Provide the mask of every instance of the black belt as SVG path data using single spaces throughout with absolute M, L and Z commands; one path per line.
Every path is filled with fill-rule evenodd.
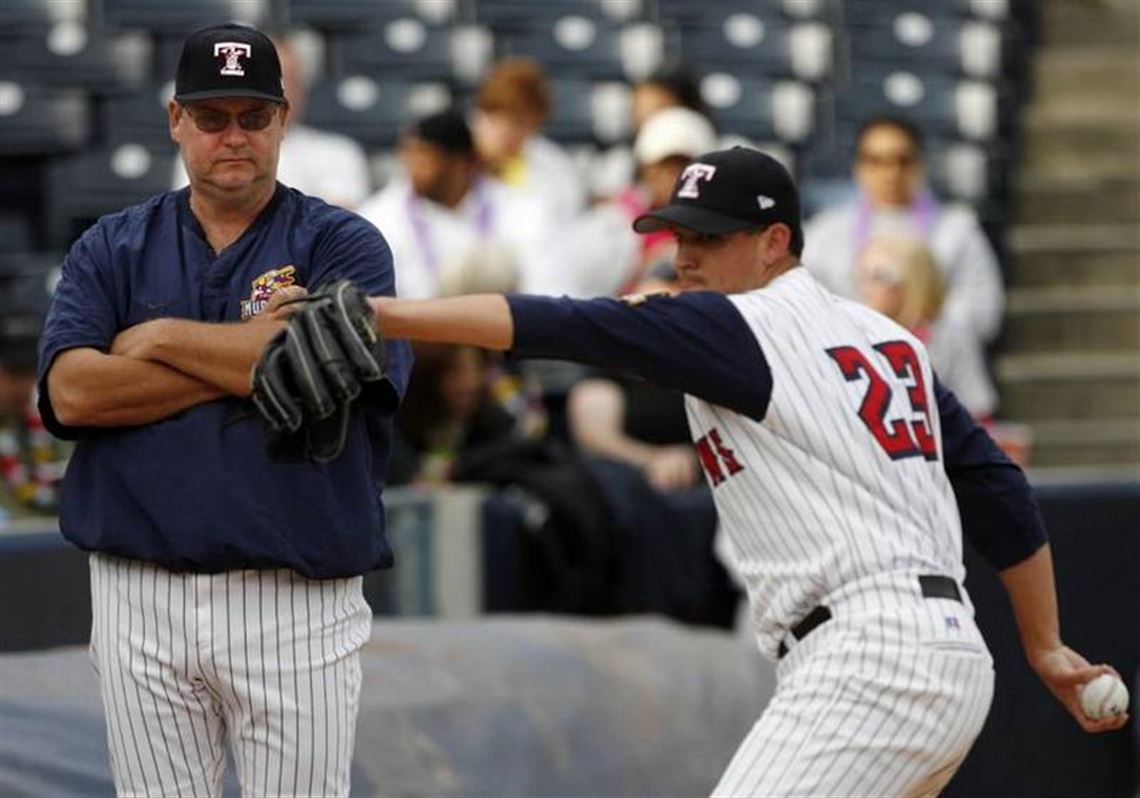
M 956 581 L 952 578 L 940 575 L 920 575 L 918 579 L 922 596 L 926 598 L 938 598 L 949 599 L 962 602 L 960 589 Z M 826 606 L 820 605 L 815 608 L 797 624 L 791 628 L 790 632 L 797 641 L 803 640 L 809 633 L 832 617 L 831 611 Z M 787 654 L 788 649 L 785 642 L 781 641 L 778 648 L 777 657 L 782 658 Z

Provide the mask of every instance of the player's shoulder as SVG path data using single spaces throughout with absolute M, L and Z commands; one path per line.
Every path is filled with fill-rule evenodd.
M 326 247 L 345 247 L 362 251 L 376 247 L 387 252 L 389 246 L 377 226 L 356 212 L 328 203 L 320 198 L 305 194 L 295 189 L 285 187 L 286 195 L 283 199 L 283 206 L 291 227 L 300 235 Z
M 76 240 L 72 250 L 84 249 L 91 252 L 110 251 L 122 245 L 140 241 L 153 229 L 155 222 L 168 215 L 173 218 L 178 212 L 178 202 L 185 189 L 166 192 L 151 197 L 115 212 L 101 216 Z

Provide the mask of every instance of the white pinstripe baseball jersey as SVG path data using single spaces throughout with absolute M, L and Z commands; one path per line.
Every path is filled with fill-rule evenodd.
M 789 628 L 838 589 L 853 590 L 861 580 L 894 572 L 944 574 L 960 582 L 964 576 L 960 523 L 952 489 L 940 459 L 939 417 L 932 395 L 933 377 L 926 352 L 918 340 L 887 318 L 828 292 L 803 268 L 794 268 L 760 290 L 730 297 L 756 337 L 772 371 L 772 393 L 764 420 L 759 422 L 689 395 L 686 400 L 690 426 L 725 529 L 748 591 L 761 649 L 773 657 Z

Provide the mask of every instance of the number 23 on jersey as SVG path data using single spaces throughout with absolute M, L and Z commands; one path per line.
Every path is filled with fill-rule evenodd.
M 896 376 L 908 383 L 906 389 L 909 405 L 915 416 L 910 419 L 887 419 L 893 394 L 891 387 L 868 357 L 857 348 L 850 346 L 838 346 L 827 350 L 847 381 L 866 379 L 867 387 L 857 413 L 886 454 L 894 460 L 920 456 L 929 461 L 938 460 L 937 444 L 934 438 L 927 393 L 919 360 L 912 346 L 902 339 L 875 344 L 874 348 L 884 359 Z

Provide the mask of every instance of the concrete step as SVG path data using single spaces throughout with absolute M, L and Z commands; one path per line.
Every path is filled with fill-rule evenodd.
M 1140 252 L 1140 227 L 1130 224 L 1017 224 L 1010 230 L 1007 243 L 1012 251 L 1020 257 L 1045 253 L 1064 252 L 1078 254 Z
M 995 369 L 1001 402 L 1001 416 L 1010 420 L 1029 423 L 1046 420 L 1065 419 L 1081 420 L 1126 419 L 1140 417 L 1140 352 L 1063 352 L 1049 353 L 1008 354 L 997 359 Z
M 1010 284 L 1019 287 L 1045 287 L 1059 285 L 1082 286 L 1110 285 L 1115 286 L 1140 286 L 1140 251 L 1127 250 L 1119 251 L 1097 251 L 1056 249 L 1051 251 L 1040 251 L 1016 255 L 1007 266 Z
M 1136 42 L 1112 45 L 1098 41 L 1092 44 L 1042 47 L 1035 55 L 1033 62 L 1035 95 L 1043 106 L 1055 106 L 1058 102 L 1074 100 L 1085 102 L 1099 98 L 1113 104 L 1119 104 L 1122 91 L 1140 92 L 1140 51 Z
M 1051 0 L 1043 5 L 1043 44 L 1062 46 L 1093 44 L 1127 44 L 1140 42 L 1140 4 L 1133 0 Z
M 1107 286 L 1075 286 L 1061 285 L 1041 288 L 1017 288 L 1009 292 L 1001 345 L 1005 351 L 1021 353 L 1061 351 L 1140 352 L 1140 285 Z
M 1054 122 L 1031 110 L 1023 117 L 1026 123 L 1022 164 L 1029 175 L 1061 178 L 1076 177 L 1131 179 L 1140 178 L 1140 124 L 1123 124 L 1118 121 L 1087 119 L 1078 123 Z M 1132 113 L 1140 122 L 1140 95 L 1134 95 L 1130 100 Z M 1116 108 L 1121 107 L 1122 98 L 1118 98 Z
M 1040 421 L 1030 425 L 1031 448 L 1030 461 L 1034 466 L 1045 467 L 1117 464 L 1140 464 L 1140 418 L 1134 419 Z
M 1028 224 L 1088 223 L 1097 224 L 1112 223 L 1140 225 L 1140 176 L 1130 178 L 1051 177 L 1047 175 L 1029 173 L 1019 177 L 1016 187 L 1015 206 L 1015 218 L 1018 222 Z

